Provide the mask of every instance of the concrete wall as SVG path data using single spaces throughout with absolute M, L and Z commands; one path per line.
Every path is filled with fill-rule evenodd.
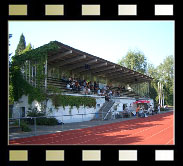
M 87 107 L 81 106 L 77 109 L 75 106 L 71 109 L 70 105 L 64 108 L 62 106 L 57 108 L 57 109 L 52 105 L 52 101 L 50 100 L 47 101 L 46 114 L 49 116 L 55 116 L 60 122 L 69 123 L 75 122 L 88 121 L 93 119 L 95 115 L 103 105 L 105 102 L 105 98 L 100 96 L 88 95 L 86 96 L 94 97 L 96 100 L 96 107 L 91 108 Z M 38 111 L 41 111 L 41 103 L 36 102 L 38 101 L 33 101 L 31 105 L 28 104 L 28 97 L 24 95 L 19 99 L 19 101 L 18 102 L 14 104 L 13 111 L 13 118 L 19 118 L 21 115 L 21 107 L 25 107 L 25 115 L 26 117 L 28 110 L 29 112 L 29 108 L 37 108 Z M 117 97 L 119 98 L 114 98 L 115 103 L 112 108 L 113 112 L 114 111 L 120 112 L 123 111 L 123 105 L 126 104 L 127 104 L 128 109 L 133 110 L 135 111 L 137 105 L 133 103 L 137 100 L 135 98 L 123 97 Z M 154 104 L 154 103 L 152 99 L 148 99 L 150 100 L 150 104 L 152 104 L 154 108 Z M 69 95 L 78 96 L 82 96 L 84 95 L 75 94 L 71 94 Z M 82 114 L 86 114 L 87 115 L 82 115 Z
M 59 121 L 66 123 L 79 122 L 84 121 L 88 121 L 94 118 L 96 112 L 100 111 L 99 110 L 105 102 L 105 98 L 103 97 L 96 96 L 90 95 L 86 95 L 88 96 L 96 98 L 96 107 L 91 108 L 87 107 L 81 106 L 77 109 L 75 106 L 71 109 L 70 105 L 64 108 L 62 106 L 57 108 L 57 110 L 53 105 L 51 100 L 49 100 L 47 102 L 46 115 L 51 116 L 55 116 L 58 120 Z M 14 104 L 13 109 L 13 114 L 12 118 L 17 118 L 21 117 L 21 107 L 25 107 L 25 115 L 26 117 L 28 110 L 29 112 L 29 108 L 37 108 L 38 111 L 41 111 L 41 103 L 37 102 L 38 101 L 33 101 L 29 106 L 28 101 L 28 96 L 23 95 L 19 100 L 19 101 Z M 72 96 L 84 96 L 82 95 L 76 95 L 76 94 Z M 83 114 L 88 114 L 86 115 L 81 115 Z
M 19 100 L 19 101 L 14 103 L 13 108 L 12 118 L 17 118 L 21 117 L 21 107 L 25 107 L 25 111 L 27 114 L 29 104 L 28 103 L 28 96 L 23 95 Z
M 92 107 L 92 108 L 81 106 L 78 109 L 74 106 L 71 110 L 71 107 L 70 106 L 66 106 L 64 109 L 62 106 L 57 109 L 55 109 L 53 105 L 51 100 L 48 100 L 47 105 L 47 110 L 46 108 L 47 115 L 52 116 L 57 116 L 55 117 L 59 122 L 68 123 L 77 122 L 88 121 L 92 120 L 95 116 L 95 113 L 99 111 L 100 107 L 105 103 L 105 99 L 103 96 L 102 98 L 97 96 L 93 96 L 95 99 L 96 97 L 96 108 Z M 84 114 L 86 115 L 83 115 Z

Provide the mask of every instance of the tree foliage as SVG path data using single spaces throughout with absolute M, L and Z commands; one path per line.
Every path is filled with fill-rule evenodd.
M 162 63 L 155 68 L 152 64 L 149 64 L 148 67 L 147 73 L 152 77 L 155 79 L 151 82 L 150 93 L 150 97 L 151 97 L 158 102 L 158 82 L 161 82 L 162 85 L 163 83 L 164 95 L 165 104 L 169 105 L 173 105 L 173 100 L 174 82 L 174 63 L 173 56 L 171 55 L 169 56 L 168 56 L 164 59 L 163 63 Z
M 23 34 L 23 32 L 20 37 L 20 38 L 19 42 L 15 51 L 15 55 L 18 55 L 22 53 L 22 52 L 26 47 L 26 43 L 25 38 Z
M 139 71 L 137 72 L 145 73 L 147 69 L 147 61 L 145 56 L 142 52 L 138 51 L 130 51 L 132 50 L 128 51 L 127 55 L 121 59 L 118 63 L 119 64 L 128 68 L 132 70 Z
M 158 82 L 160 82 L 163 84 L 164 88 L 164 94 L 165 104 L 172 105 L 173 105 L 173 101 L 174 83 L 174 60 L 172 55 L 166 57 L 163 62 L 159 66 L 155 67 L 154 66 L 153 64 L 147 63 L 147 60 L 144 54 L 143 54 L 139 51 L 128 51 L 127 55 L 121 59 L 118 63 L 119 64 L 133 70 L 146 74 L 152 77 L 153 79 L 150 84 L 149 89 L 149 97 L 153 99 L 154 99 L 155 102 L 158 102 Z
M 164 85 L 164 91 L 166 104 L 171 105 L 173 105 L 173 101 L 174 85 L 174 60 L 172 55 L 171 55 L 167 57 L 166 57 L 163 62 L 164 63 L 162 63 L 157 67 L 158 73 L 158 78 L 160 82 Z
M 21 55 L 22 54 L 28 51 L 32 50 L 32 46 L 30 42 L 23 51 L 22 49 Z

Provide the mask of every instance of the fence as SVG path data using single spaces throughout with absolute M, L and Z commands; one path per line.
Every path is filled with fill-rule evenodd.
M 93 114 L 95 118 L 93 119 L 97 120 L 102 120 L 102 116 L 98 116 L 103 113 L 91 113 L 87 114 L 78 114 L 70 115 L 52 116 L 47 116 L 29 117 L 25 117 L 13 118 L 9 118 L 9 130 L 11 133 L 11 129 L 14 128 L 23 128 L 24 126 L 29 127 L 32 129 L 33 129 L 32 135 L 37 135 L 37 130 L 38 126 L 58 126 L 54 129 L 58 129 L 58 127 L 61 132 L 62 131 L 69 129 L 69 127 L 73 128 L 73 125 L 73 124 L 77 125 L 74 128 L 78 128 L 80 127 L 78 122 L 91 122 L 91 121 L 87 121 L 87 118 L 85 118 L 86 115 Z M 64 123 L 67 121 L 64 121 L 65 117 L 75 117 L 73 116 L 78 116 L 81 118 L 77 118 L 74 123 L 68 123 Z M 60 119 L 54 122 L 53 118 Z M 46 130 L 46 127 L 42 127 L 42 130 Z M 60 124 L 61 126 L 61 128 L 59 128 Z M 44 123 L 42 122 L 45 121 Z M 41 129 L 40 127 L 39 130 Z M 93 121 L 95 120 L 91 120 Z M 89 123 L 88 125 L 90 125 Z
M 26 134 L 35 136 L 41 134 L 53 133 L 59 131 L 64 131 L 69 130 L 82 128 L 94 126 L 103 124 L 107 123 L 111 123 L 110 122 L 110 120 L 114 119 L 119 118 L 124 118 L 110 114 L 110 115 L 112 115 L 107 118 L 106 117 L 106 112 L 104 113 L 99 113 L 79 114 L 72 115 L 52 116 L 48 116 L 30 117 L 10 118 L 9 119 L 9 133 L 13 133 L 12 128 L 16 128 L 20 130 L 24 130 Z M 80 122 L 82 121 L 82 123 L 79 123 L 77 121 L 73 123 L 65 123 L 64 118 L 70 116 L 68 117 L 80 116 Z M 94 114 L 94 118 L 91 120 L 89 121 L 84 117 L 90 114 Z M 60 119 L 62 120 L 60 121 L 54 121 L 53 118 Z M 108 122 L 106 120 L 105 122 L 103 121 L 107 119 L 109 120 Z M 100 115 L 100 114 L 104 114 L 105 115 Z M 105 119 L 103 118 L 104 116 L 105 118 Z M 30 127 L 31 131 L 29 129 Z M 26 132 L 26 131 L 30 131 L 28 132 Z

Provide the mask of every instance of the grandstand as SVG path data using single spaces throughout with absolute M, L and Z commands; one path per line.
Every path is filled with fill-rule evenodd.
M 95 98 L 97 102 L 96 106 L 100 106 L 90 112 L 103 112 L 107 113 L 112 107 L 116 103 L 120 104 L 121 102 L 125 105 L 130 105 L 140 98 L 144 98 L 149 99 L 149 84 L 153 78 L 144 74 L 138 72 L 127 68 L 106 60 L 74 48 L 57 41 L 49 42 L 55 45 L 57 49 L 46 52 L 46 58 L 43 65 L 44 65 L 41 72 L 44 74 L 44 78 L 42 81 L 42 88 L 49 94 L 49 86 L 55 87 L 60 90 L 60 93 L 66 95 L 70 95 L 89 96 Z M 20 55 L 25 59 L 21 68 L 23 77 L 29 84 L 35 87 L 38 86 L 38 81 L 37 77 L 38 69 L 37 63 L 34 57 L 30 58 L 31 52 L 49 49 L 48 48 L 49 44 L 47 44 L 40 47 L 30 51 L 26 54 Z M 23 104 L 16 105 L 16 103 L 14 108 L 21 108 L 26 107 L 22 110 L 28 110 L 27 98 L 25 96 L 21 99 Z M 109 102 L 105 101 L 104 96 L 108 95 L 110 94 L 114 99 L 113 102 Z M 48 107 L 52 108 L 52 104 Z M 68 88 L 68 83 L 71 88 Z M 121 105 L 119 108 L 122 109 Z M 67 116 L 71 116 L 70 114 Z M 85 112 L 86 115 L 86 109 Z

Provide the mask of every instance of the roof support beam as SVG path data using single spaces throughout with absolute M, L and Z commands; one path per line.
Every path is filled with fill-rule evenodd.
M 94 59 L 90 60 L 79 63 L 72 65 L 74 64 L 70 65 L 70 64 L 64 67 L 62 67 L 63 70 L 67 69 L 68 70 L 73 70 L 81 67 L 85 65 L 86 64 L 90 64 L 98 62 L 97 61 L 97 59 Z
M 93 74 L 98 75 L 98 71 L 99 71 L 101 75 L 101 72 L 103 72 L 107 70 L 114 69 L 115 67 L 115 65 L 111 66 L 110 66 L 103 68 L 103 67 L 102 65 L 102 69 L 98 69 L 98 67 L 91 70 L 84 71 L 83 73 L 89 73 Z M 105 76 L 105 75 L 104 74 L 104 76 Z
M 107 76 L 113 79 L 121 77 L 124 77 L 133 75 L 134 77 L 134 73 L 126 72 L 117 72 L 119 73 L 115 73 Z M 129 74 L 124 74 L 127 73 Z
M 141 79 L 142 80 L 146 80 L 146 78 L 139 78 L 139 77 L 135 75 L 136 76 L 130 77 L 123 78 L 125 77 L 121 78 L 117 78 L 114 80 L 133 80 L 137 79 L 137 80 Z M 113 77 L 113 79 L 114 79 L 114 78 Z
M 127 77 L 127 79 L 139 76 L 140 78 L 139 74 L 129 73 L 130 74 L 128 74 L 123 75 L 122 73 L 121 77 L 124 77 L 122 78 Z M 118 76 L 119 77 L 114 76 L 116 77 L 112 77 L 113 79 L 118 78 L 120 77 Z
M 122 68 L 118 69 L 114 68 L 116 69 L 105 70 L 107 71 L 102 71 L 95 73 L 98 75 L 104 75 L 104 73 L 107 78 L 108 74 L 114 73 L 120 71 L 122 71 Z M 116 67 L 116 66 L 115 65 L 115 67 Z
M 58 58 L 63 58 L 63 57 L 72 53 L 72 50 L 70 50 L 59 54 L 53 55 L 50 57 L 48 57 L 48 61 L 52 61 Z
M 64 61 L 65 62 L 59 62 L 54 65 L 58 66 L 64 66 L 64 65 L 72 63 L 79 60 L 87 58 L 86 57 L 86 55 L 81 55 L 83 56 L 79 56 L 72 58 L 69 59 Z
M 107 76 L 113 73 L 122 71 L 124 69 L 120 68 L 118 69 L 116 69 L 112 71 L 106 72 Z
M 104 62 L 91 66 L 90 70 L 91 69 L 93 69 L 98 68 L 103 66 L 107 66 L 108 63 L 107 62 Z
M 92 72 L 93 74 L 104 73 L 104 72 L 112 69 L 116 69 L 114 68 L 117 66 L 114 65 L 110 66 L 103 68 L 103 69 Z
M 142 80 L 138 80 L 134 82 L 132 79 L 132 81 L 128 81 L 125 83 L 130 84 L 128 83 L 134 84 L 146 82 L 148 82 L 148 80 L 146 80 L 140 79 Z
M 135 78 L 123 79 L 125 78 L 122 79 L 118 78 L 120 79 L 115 79 L 115 81 L 122 81 L 126 83 L 131 83 L 132 82 L 136 83 L 141 82 L 145 82 L 150 81 L 144 78 L 140 78 L 140 79 L 136 77 Z M 136 80 L 136 81 L 135 82 L 135 80 Z
M 92 69 L 95 69 L 103 66 L 107 66 L 107 62 L 103 62 L 105 63 L 99 63 L 95 65 L 92 65 L 90 68 L 90 70 L 86 70 L 85 68 L 83 68 L 82 69 L 75 71 L 81 73 L 85 73 L 85 71 L 89 71 L 90 73 Z M 87 73 L 88 72 L 86 72 L 86 73 Z

